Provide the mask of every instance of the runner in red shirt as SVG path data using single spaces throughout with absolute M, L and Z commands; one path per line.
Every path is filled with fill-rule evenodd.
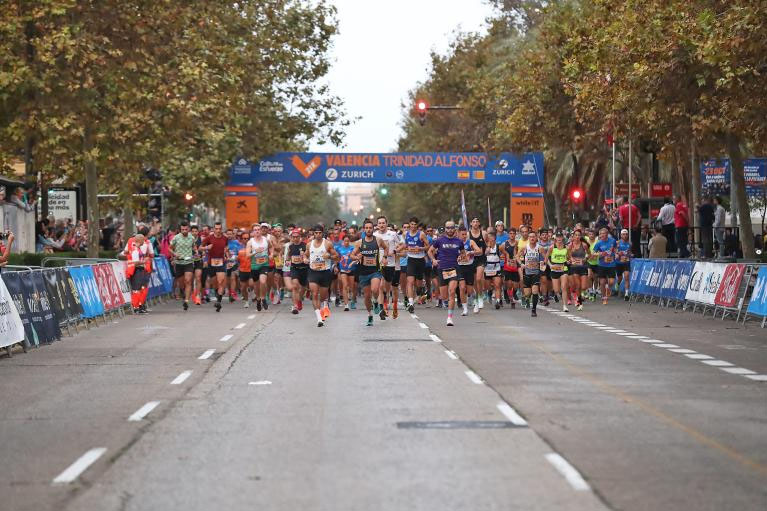
M 213 233 L 204 239 L 202 248 L 208 251 L 209 270 L 211 274 L 215 274 L 216 286 L 216 296 L 217 300 L 215 306 L 217 312 L 221 310 L 222 304 L 222 297 L 224 292 L 226 281 L 226 269 L 225 262 L 228 258 L 228 239 L 224 236 L 221 222 L 216 222 L 214 225 Z

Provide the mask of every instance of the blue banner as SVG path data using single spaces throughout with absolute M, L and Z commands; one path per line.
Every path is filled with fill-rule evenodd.
M 286 152 L 264 157 L 259 162 L 251 162 L 243 158 L 238 158 L 231 167 L 228 186 L 254 186 L 263 181 L 314 182 L 436 183 L 510 183 L 516 187 L 542 188 L 544 184 L 543 154 L 539 152 L 521 154 L 502 153 L 496 157 L 483 153 L 305 153 Z
M 676 300 L 684 300 L 695 265 L 694 261 L 677 261 L 674 277 L 673 291 L 669 297 Z
M 81 267 L 69 267 L 68 271 L 74 282 L 78 293 L 83 310 L 83 316 L 87 318 L 92 318 L 104 314 L 104 307 L 99 294 L 92 268 L 88 266 Z
M 167 259 L 163 257 L 159 257 L 154 259 L 157 269 L 162 285 L 162 294 L 168 294 L 172 292 L 173 284 L 173 279 L 169 263 Z
M 638 294 L 639 285 L 639 281 L 641 276 L 643 267 L 646 260 L 642 259 L 632 259 L 630 262 L 630 267 L 631 269 L 629 279 L 630 288 L 631 292 Z
M 717 195 L 725 195 L 730 193 L 731 168 L 729 159 L 713 159 L 701 162 L 700 166 L 701 172 L 701 181 L 703 192 L 708 194 Z M 752 196 L 760 196 L 765 194 L 765 187 L 767 184 L 767 158 L 751 158 L 744 160 L 744 175 L 747 195 Z
M 154 298 L 162 294 L 163 294 L 163 287 L 161 279 L 159 273 L 155 267 L 155 271 L 151 272 L 150 276 L 148 298 Z
M 763 266 L 759 268 L 756 282 L 748 305 L 747 312 L 751 314 L 762 316 L 767 316 L 767 266 Z

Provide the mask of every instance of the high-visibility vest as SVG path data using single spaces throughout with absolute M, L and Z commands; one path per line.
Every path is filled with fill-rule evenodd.
M 127 276 L 131 276 L 134 272 L 136 264 L 141 262 L 139 254 L 141 247 L 137 246 L 134 238 L 129 238 L 126 248 L 126 253 L 128 264 L 126 271 Z M 147 273 L 152 272 L 152 259 L 148 256 L 150 252 L 148 247 L 146 252 L 147 256 L 143 259 L 144 268 Z M 149 241 L 145 239 L 144 245 L 148 245 Z

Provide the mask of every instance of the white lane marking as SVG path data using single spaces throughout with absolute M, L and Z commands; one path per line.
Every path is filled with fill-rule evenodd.
M 430 334 L 430 337 L 434 342 L 441 343 L 442 341 L 438 336 L 434 334 Z
M 653 344 L 651 343 L 661 343 L 665 342 L 657 339 L 644 339 L 639 341 L 641 341 L 641 342 Z
M 668 350 L 675 353 L 686 354 L 693 354 L 697 353 L 693 350 L 681 348 L 676 348 L 678 349 L 670 349 Z
M 222 342 L 225 342 L 231 339 L 234 336 L 231 334 L 227 334 L 220 338 L 221 343 Z
M 614 328 L 610 328 L 608 329 L 603 329 L 603 331 L 610 333 L 614 333 L 618 334 L 621 333 L 625 333 L 625 331 L 613 329 Z
M 182 383 L 192 374 L 192 370 L 186 370 L 179 374 L 171 383 L 173 385 L 178 385 Z
M 633 335 L 631 336 L 627 336 L 628 338 L 640 340 L 644 339 L 648 339 L 648 337 L 647 336 L 637 335 Z
M 745 377 L 755 381 L 767 381 L 767 374 L 758 374 L 754 375 L 745 375 Z
M 428 327 L 425 323 L 421 322 L 419 322 L 419 327 L 423 329 L 428 329 Z
M 498 410 L 513 424 L 519 426 L 527 426 L 528 424 L 525 419 L 520 416 L 510 405 L 504 402 L 502 402 L 497 405 Z
M 731 374 L 740 375 L 752 375 L 757 373 L 751 370 L 739 367 L 720 367 L 721 370 Z
M 658 344 L 653 344 L 653 346 L 663 348 L 679 348 L 679 346 L 674 344 L 666 343 L 662 343 Z
M 215 354 L 215 349 L 209 349 L 204 352 L 198 357 L 199 360 L 203 360 L 208 359 L 214 352 Z
M 271 385 L 272 383 L 272 382 L 267 380 L 264 380 L 260 381 L 252 381 L 247 384 L 249 385 Z
M 730 367 L 734 365 L 734 364 L 721 360 L 702 360 L 701 362 L 708 365 L 718 367 Z
M 148 402 L 131 415 L 128 419 L 128 421 L 140 421 L 147 415 L 155 408 L 160 404 L 160 401 L 151 401 Z
M 108 450 L 104 447 L 100 447 L 89 450 L 67 468 L 53 480 L 53 484 L 67 484 L 72 482 L 93 463 Z
M 697 354 L 686 354 L 685 356 L 691 359 L 698 360 L 710 360 L 714 358 L 714 357 L 708 355 L 696 353 Z
M 455 352 L 449 350 L 445 350 L 446 355 L 450 358 L 457 361 L 458 357 L 455 353 Z
M 609 330 L 613 330 L 613 328 L 608 326 L 597 326 L 599 327 L 595 327 L 595 328 L 606 331 Z
M 577 470 L 558 453 L 550 453 L 545 455 L 545 457 L 566 480 L 570 484 L 572 488 L 578 491 L 589 491 L 590 487 Z
M 246 325 L 246 323 L 239 323 L 233 328 L 236 329 L 241 329 L 245 327 Z
M 254 314 L 252 314 L 246 317 L 248 318 L 246 319 L 250 320 L 255 319 L 256 315 Z
M 411 317 L 414 319 L 418 319 L 418 316 L 415 314 L 411 314 Z
M 629 337 L 630 336 L 636 336 L 637 334 L 629 332 L 613 332 L 616 333 L 618 335 Z
M 592 323 L 592 326 L 599 327 L 605 327 L 605 325 L 600 323 Z
M 483 382 L 482 380 L 477 374 L 470 370 L 466 371 L 465 372 L 465 373 L 469 380 L 476 384 L 482 384 Z

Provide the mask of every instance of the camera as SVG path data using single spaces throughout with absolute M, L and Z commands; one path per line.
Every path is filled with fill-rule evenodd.
M 0 240 L 6 240 L 9 236 L 10 235 L 10 231 L 0 232 Z

